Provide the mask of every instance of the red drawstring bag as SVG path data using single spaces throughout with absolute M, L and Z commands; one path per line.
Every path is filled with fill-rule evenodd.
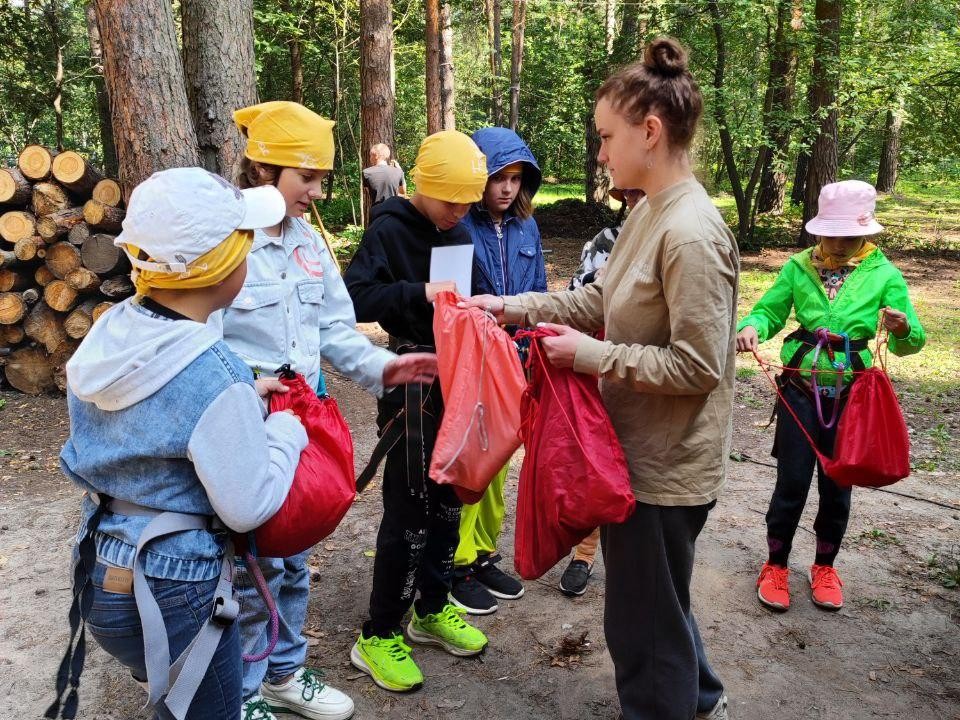
M 874 367 L 862 372 L 851 387 L 844 412 L 839 421 L 834 448 L 834 458 L 829 458 L 817 453 L 826 474 L 840 487 L 882 487 L 906 478 L 910 473 L 910 443 L 907 427 L 891 381 L 884 370 Z
M 555 334 L 538 328 L 534 331 L 520 331 L 517 337 L 531 337 L 529 360 L 530 380 L 523 396 L 521 433 L 526 452 L 520 474 L 515 531 L 514 566 L 523 579 L 537 579 L 549 570 L 599 525 L 625 522 L 633 512 L 636 502 L 631 486 L 626 458 L 601 399 L 596 379 L 569 369 L 557 369 L 548 363 L 539 345 L 539 338 Z
M 286 393 L 272 393 L 270 401 L 270 412 L 277 412 L 289 409 L 299 416 L 308 436 L 308 445 L 302 452 L 291 488 L 282 506 L 268 521 L 253 531 L 253 553 L 260 557 L 289 557 L 307 550 L 334 531 L 352 504 L 356 493 L 352 440 L 349 428 L 333 398 L 319 398 L 301 374 L 281 373 L 280 380 L 291 389 Z M 235 536 L 238 553 L 243 554 L 247 548 L 248 536 Z
M 894 389 L 884 367 L 873 367 L 855 374 L 857 378 L 850 389 L 845 408 L 838 423 L 832 459 L 821 452 L 788 403 L 767 370 L 768 364 L 754 351 L 754 356 L 779 396 L 782 405 L 787 409 L 813 449 L 826 475 L 841 487 L 881 487 L 892 484 L 909 476 L 910 470 L 908 430 Z M 875 357 L 880 355 L 882 345 L 879 341 Z
M 461 309 L 456 306 L 461 297 L 452 292 L 441 292 L 436 299 L 433 325 L 441 390 L 444 401 L 444 414 L 431 458 L 430 477 L 439 484 L 452 484 L 459 498 L 466 503 L 478 502 L 494 477 L 519 447 L 520 407 L 525 381 L 515 344 L 488 314 L 477 308 Z

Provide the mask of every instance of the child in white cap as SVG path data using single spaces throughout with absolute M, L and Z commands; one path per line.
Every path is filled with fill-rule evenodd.
M 920 351 L 926 337 L 911 303 L 905 279 L 876 245 L 866 239 L 884 230 L 874 217 L 876 190 L 863 181 L 849 180 L 825 185 L 819 195 L 819 212 L 805 227 L 818 238 L 818 244 L 792 256 L 769 289 L 738 326 L 737 351 L 752 351 L 783 329 L 793 309 L 800 326 L 785 338 L 780 357 L 785 369 L 779 380 L 782 394 L 823 453 L 832 455 L 837 425 L 856 372 L 872 365 L 872 356 L 867 342 L 876 334 L 879 313 L 889 336 L 889 349 L 899 357 Z M 763 605 L 782 612 L 790 608 L 788 558 L 812 480 L 816 457 L 795 419 L 781 405 L 779 400 L 773 454 L 777 459 L 777 481 L 766 517 L 769 556 L 757 579 L 757 596 Z M 815 522 L 816 556 L 808 574 L 813 602 L 823 609 L 836 610 L 843 606 L 842 583 L 834 567 L 850 514 L 851 490 L 838 487 L 818 466 L 819 507 Z M 829 352 L 813 353 L 820 328 L 849 340 L 849 357 L 845 357 L 845 339 L 831 340 Z M 818 392 L 823 418 L 837 418 L 822 424 L 815 407 L 814 389 Z M 816 359 L 816 378 L 811 376 Z
M 60 455 L 63 472 L 85 492 L 75 554 L 73 631 L 84 618 L 98 644 L 122 663 L 147 689 L 157 717 L 202 720 L 235 720 L 240 716 L 242 663 L 237 604 L 232 591 L 232 553 L 226 529 L 246 533 L 269 519 L 285 500 L 307 436 L 298 418 L 288 412 L 267 414 L 259 396 L 281 385 L 276 379 L 255 383 L 251 370 L 226 345 L 207 317 L 230 304 L 243 285 L 254 229 L 277 224 L 285 214 L 284 197 L 272 186 L 241 191 L 225 180 L 200 168 L 178 168 L 157 173 L 134 189 L 118 244 L 131 259 L 137 295 L 111 309 L 95 324 L 67 365 L 70 435 Z M 57 681 L 60 694 L 66 689 L 70 665 L 82 664 L 83 635 L 74 652 L 69 649 Z M 77 706 L 75 690 L 63 704 L 64 717 L 73 717 Z M 58 700 L 48 718 L 61 711 Z

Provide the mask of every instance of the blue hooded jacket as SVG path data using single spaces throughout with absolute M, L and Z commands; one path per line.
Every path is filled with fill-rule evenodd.
M 547 288 L 540 233 L 536 221 L 531 217 L 522 220 L 508 210 L 501 224 L 501 237 L 489 214 L 480 203 L 475 203 L 461 222 L 471 235 L 475 249 L 474 291 L 479 294 L 511 295 L 529 291 L 545 292 Z M 541 184 L 542 174 L 530 149 L 514 131 L 500 127 L 487 127 L 475 132 L 471 137 L 487 158 L 488 178 L 508 165 L 518 162 L 525 163 L 522 182 L 533 197 Z

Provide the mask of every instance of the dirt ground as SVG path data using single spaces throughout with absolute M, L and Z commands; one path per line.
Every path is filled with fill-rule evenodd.
M 951 507 L 875 491 L 856 491 L 848 538 L 837 565 L 845 581 L 846 607 L 833 615 L 818 610 L 808 601 L 805 574 L 813 555 L 813 502 L 804 517 L 792 557 L 794 605 L 788 613 L 776 616 L 757 605 L 754 580 L 765 553 L 763 516 L 775 476 L 774 468 L 750 462 L 730 463 L 727 486 L 700 539 L 693 591 L 694 606 L 712 663 L 725 682 L 734 720 L 866 718 L 960 719 L 960 590 L 943 587 L 941 573 L 949 562 L 960 563 L 960 489 L 958 473 L 919 471 L 893 489 Z M 310 663 L 324 669 L 330 682 L 356 699 L 358 720 L 414 718 L 464 720 L 615 718 L 619 712 L 602 627 L 604 571 L 600 560 L 585 596 L 571 600 L 556 591 L 561 566 L 536 582 L 528 582 L 525 597 L 476 622 L 492 639 L 488 651 L 478 659 L 456 659 L 432 648 L 414 650 L 427 679 L 423 690 L 403 697 L 382 692 L 349 664 L 348 653 L 366 613 L 376 532 L 381 510 L 378 484 L 367 488 L 338 530 L 316 548 L 309 624 Z M 58 472 L 56 455 L 69 430 L 64 401 L 57 397 L 28 398 L 11 392 L 0 392 L 6 403 L 0 413 L 0 716 L 39 719 L 52 696 L 53 678 L 67 638 L 69 550 L 77 521 L 79 493 Z M 81 688 L 80 718 L 91 720 L 146 718 L 141 690 L 92 642 Z M 769 390 L 759 376 L 738 383 L 734 449 L 763 463 L 768 462 L 773 429 L 763 427 L 769 414 Z M 358 465 L 367 459 L 374 440 L 374 400 L 333 372 L 328 381 L 354 432 Z M 553 288 L 572 271 L 582 240 L 552 239 L 546 243 Z M 957 266 L 945 274 L 915 273 L 930 285 L 956 283 Z M 503 554 L 512 559 L 513 515 L 509 510 L 503 535 Z M 943 402 L 946 414 L 960 412 L 957 385 Z M 516 497 L 518 457 L 508 480 L 508 508 Z M 745 258 L 745 266 L 776 265 L 782 257 Z

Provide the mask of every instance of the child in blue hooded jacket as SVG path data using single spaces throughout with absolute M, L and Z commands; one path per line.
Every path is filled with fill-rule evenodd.
M 471 235 L 475 250 L 475 292 L 486 294 L 522 293 L 530 291 L 545 292 L 547 287 L 540 233 L 533 216 L 532 200 L 541 183 L 542 175 L 534 156 L 522 139 L 511 129 L 489 126 L 475 132 L 471 137 L 487 158 L 488 179 L 482 200 L 474 205 L 461 222 Z M 496 552 L 504 516 L 504 484 L 509 464 L 497 474 L 479 503 L 464 506 L 461 514 L 460 541 L 455 557 L 455 580 L 451 595 L 453 602 L 471 614 L 484 615 L 498 610 L 498 599 L 517 599 L 523 595 L 524 588 L 518 580 L 496 567 L 499 557 Z

